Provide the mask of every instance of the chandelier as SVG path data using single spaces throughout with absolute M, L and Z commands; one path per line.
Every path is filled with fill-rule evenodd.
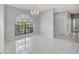
M 31 15 L 38 16 L 39 15 L 39 11 L 35 9 L 33 10 L 31 10 Z

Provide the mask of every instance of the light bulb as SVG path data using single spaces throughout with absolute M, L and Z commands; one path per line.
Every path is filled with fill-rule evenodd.
M 39 15 L 39 11 L 37 11 L 37 15 Z
M 35 15 L 39 15 L 39 11 L 35 10 L 34 10 L 30 12 L 32 13 L 30 14 Z
M 33 13 L 36 14 L 36 10 L 34 10 Z
M 34 15 L 33 11 L 31 11 L 31 14 Z

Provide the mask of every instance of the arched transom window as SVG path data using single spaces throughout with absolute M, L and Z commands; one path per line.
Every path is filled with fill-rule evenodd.
M 21 14 L 16 17 L 15 30 L 15 35 L 19 35 L 31 33 L 33 32 L 33 21 L 31 17 L 26 14 Z

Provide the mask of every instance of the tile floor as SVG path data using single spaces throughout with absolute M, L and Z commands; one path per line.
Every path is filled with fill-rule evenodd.
M 62 39 L 61 38 L 58 39 L 59 38 L 49 39 L 50 38 L 44 37 L 44 36 L 38 36 L 38 35 L 36 35 L 30 38 L 30 41 L 29 41 L 30 45 L 29 46 L 27 46 L 28 48 L 26 49 L 26 45 L 25 45 L 25 49 L 22 51 L 22 50 L 20 50 L 21 51 L 20 53 L 18 52 L 19 54 L 78 54 L 79 53 L 79 42 L 73 41 L 72 40 L 69 40 L 65 38 L 62 38 Z M 21 44 L 23 44 L 22 42 Z M 17 48 L 17 47 L 16 47 Z M 10 49 L 10 48 L 9 49 Z M 23 49 L 23 48 L 22 48 Z M 15 50 L 16 50 L 16 49 Z M 10 51 L 10 50 L 9 50 Z M 12 51 L 12 50 L 11 50 Z

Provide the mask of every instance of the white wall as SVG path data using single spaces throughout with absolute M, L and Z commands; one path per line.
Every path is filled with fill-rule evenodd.
M 47 10 L 43 12 L 40 14 L 39 25 L 39 29 L 40 35 L 41 35 L 45 36 L 49 38 L 53 38 L 54 34 L 53 36 L 54 32 L 53 34 L 53 9 L 48 9 L 50 10 Z
M 3 53 L 4 51 L 4 37 L 5 39 L 4 34 L 4 5 L 1 5 L 0 3 L 0 53 Z
M 34 25 L 34 35 L 39 35 L 39 16 L 31 16 L 33 17 Z

